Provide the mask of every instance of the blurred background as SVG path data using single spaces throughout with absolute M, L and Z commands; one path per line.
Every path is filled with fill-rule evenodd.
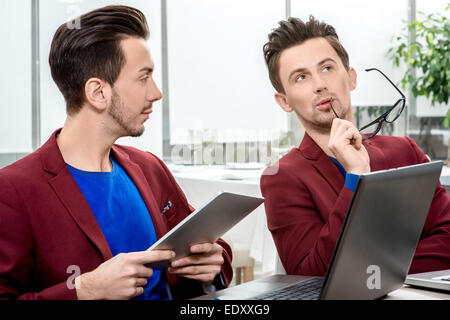
M 350 56 L 350 63 L 358 71 L 358 88 L 351 94 L 357 122 L 361 125 L 394 104 L 400 95 L 377 72 L 365 73 L 364 68 L 376 67 L 382 70 L 397 84 L 401 85 L 402 77 L 410 66 L 401 61 L 398 67 L 388 51 L 399 46 L 398 36 L 406 44 L 413 41 L 414 33 L 407 29 L 407 25 L 415 20 L 424 21 L 429 14 L 437 13 L 449 18 L 448 0 L 390 0 L 369 1 L 347 0 L 340 1 L 326 0 L 141 0 L 119 1 L 97 0 L 0 0 L 0 34 L 2 39 L 0 89 L 0 167 L 38 148 L 55 129 L 63 125 L 65 117 L 65 101 L 51 78 L 48 62 L 48 56 L 52 38 L 59 25 L 83 13 L 108 4 L 124 4 L 136 7 L 145 13 L 149 23 L 151 33 L 149 44 L 156 66 L 155 74 L 157 82 L 163 91 L 164 99 L 156 104 L 143 137 L 121 139 L 120 143 L 132 145 L 145 150 L 149 150 L 167 161 L 189 164 L 219 164 L 231 162 L 270 162 L 300 143 L 303 131 L 295 115 L 284 113 L 275 103 L 261 49 L 270 31 L 277 26 L 277 22 L 291 15 L 307 20 L 310 14 L 333 25 Z M 400 120 L 390 127 L 386 126 L 383 134 L 411 136 L 432 159 L 447 159 L 450 130 L 443 125 L 445 116 L 449 108 L 448 102 L 432 104 L 432 99 L 423 94 L 415 98 L 410 87 L 406 87 L 407 107 Z M 439 60 L 443 74 L 450 74 L 449 60 Z M 221 154 L 214 154 L 217 147 L 205 150 L 211 143 L 220 145 Z
M 384 126 L 382 134 L 412 137 L 429 158 L 449 161 L 450 117 L 448 101 L 450 70 L 448 0 L 339 0 L 135 0 L 119 1 L 97 0 L 0 0 L 0 34 L 2 41 L 0 55 L 0 169 L 39 148 L 55 129 L 62 126 L 65 119 L 65 101 L 51 78 L 48 61 L 49 49 L 54 32 L 62 24 L 85 12 L 110 4 L 124 4 L 138 8 L 146 15 L 150 29 L 149 46 L 156 66 L 154 76 L 164 95 L 163 99 L 155 104 L 144 135 L 138 138 L 122 138 L 118 142 L 151 152 L 164 159 L 194 206 L 199 206 L 220 189 L 260 196 L 258 183 L 261 170 L 298 145 L 303 137 L 304 131 L 295 115 L 283 112 L 275 102 L 262 51 L 267 36 L 280 20 L 293 16 L 306 20 L 311 15 L 334 26 L 358 74 L 358 85 L 351 95 L 358 128 L 379 116 L 400 98 L 398 93 L 378 72 L 364 72 L 367 67 L 379 68 L 397 84 L 407 97 L 406 109 L 393 125 Z M 261 207 L 248 221 L 237 226 L 228 236 L 237 253 L 234 267 L 243 269 L 245 280 L 276 271 L 276 254 L 265 224 L 264 211 Z M 447 168 L 441 182 L 448 181 Z

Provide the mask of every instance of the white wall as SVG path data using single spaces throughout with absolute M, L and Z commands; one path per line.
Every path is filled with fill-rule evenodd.
M 229 131 L 233 131 L 233 138 L 239 139 L 239 132 L 246 134 L 245 130 L 287 129 L 287 117 L 276 104 L 273 97 L 274 90 L 269 80 L 262 49 L 268 34 L 278 21 L 285 18 L 285 1 L 263 0 L 178 0 L 168 2 L 168 49 L 171 143 L 180 142 L 189 129 L 218 129 L 218 135 L 226 135 L 224 139 L 231 138 Z
M 51 77 L 48 59 L 52 38 L 58 27 L 73 17 L 100 7 L 112 4 L 122 4 L 136 7 L 144 13 L 149 24 L 150 32 L 149 46 L 155 65 L 154 77 L 157 83 L 161 86 L 161 11 L 159 0 L 135 0 L 121 1 L 93 0 L 69 0 L 63 1 L 47 0 L 40 2 L 40 53 L 41 63 L 40 67 L 41 77 L 41 139 L 43 144 L 55 129 L 63 126 L 66 115 L 64 98 Z M 145 125 L 146 129 L 143 135 L 138 138 L 127 137 L 119 139 L 116 143 L 130 145 L 146 151 L 150 151 L 162 158 L 162 103 L 160 101 L 154 104 L 153 112 Z
M 1 0 L 0 19 L 0 38 L 2 43 L 0 53 L 0 153 L 24 153 L 32 151 L 31 100 L 31 90 L 32 86 L 31 73 L 31 1 L 27 0 L 6 1 Z
M 310 14 L 319 20 L 330 24 L 335 28 L 341 42 L 349 54 L 350 64 L 357 70 L 357 87 L 352 93 L 352 104 L 356 106 L 393 105 L 401 95 L 377 71 L 365 72 L 366 68 L 375 67 L 381 70 L 395 83 L 399 83 L 403 74 L 403 70 L 394 68 L 392 62 L 387 58 L 386 54 L 391 44 L 392 38 L 402 30 L 402 20 L 407 20 L 408 14 L 408 0 L 384 0 L 372 1 L 350 0 L 326 0 L 306 1 L 292 0 L 291 15 L 299 17 L 304 21 L 308 19 Z

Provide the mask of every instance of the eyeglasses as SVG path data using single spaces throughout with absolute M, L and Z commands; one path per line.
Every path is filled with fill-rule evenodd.
M 366 72 L 370 71 L 375 70 L 381 73 L 392 85 L 399 92 L 402 97 L 388 110 L 380 116 L 368 124 L 362 127 L 359 130 L 363 137 L 363 141 L 367 140 L 375 136 L 380 130 L 383 122 L 391 123 L 395 121 L 399 117 L 403 110 L 405 106 L 406 99 L 404 94 L 399 89 L 383 72 L 376 68 L 365 69 Z M 338 119 L 339 117 L 333 108 L 330 100 L 330 107 Z

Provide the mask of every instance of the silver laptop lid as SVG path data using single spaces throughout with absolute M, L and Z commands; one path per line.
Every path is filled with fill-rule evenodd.
M 415 252 L 437 184 L 443 164 L 442 160 L 435 162 L 369 173 L 361 175 L 347 214 L 335 249 L 326 276 L 320 299 L 375 299 L 401 287 L 405 279 Z

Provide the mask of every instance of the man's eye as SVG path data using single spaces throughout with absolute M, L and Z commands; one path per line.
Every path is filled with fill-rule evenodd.
M 147 77 L 141 78 L 141 81 L 144 82 L 149 78 L 149 76 L 145 76 Z
M 331 67 L 329 66 L 327 66 L 322 69 L 325 73 L 326 72 L 330 71 Z
M 297 75 L 296 82 L 299 82 L 305 79 L 305 75 L 299 75 L 298 77 Z

